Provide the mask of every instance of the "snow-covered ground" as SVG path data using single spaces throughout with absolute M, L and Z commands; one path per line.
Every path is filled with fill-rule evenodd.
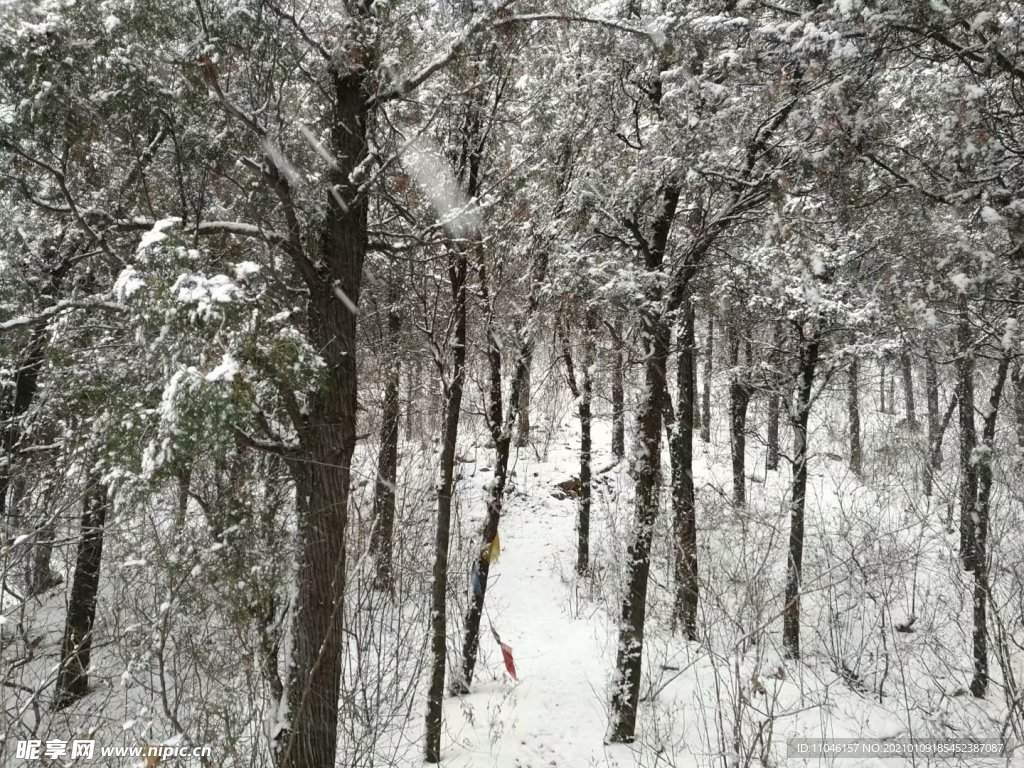
M 698 443 L 695 473 L 699 496 L 703 643 L 688 643 L 672 632 L 668 616 L 668 521 L 663 513 L 656 546 L 638 741 L 632 746 L 606 745 L 608 691 L 614 657 L 621 560 L 632 515 L 631 483 L 625 463 L 599 474 L 595 479 L 594 577 L 581 580 L 574 575 L 576 502 L 552 497 L 553 485 L 578 471 L 578 423 L 566 419 L 543 461 L 521 450 L 516 468 L 516 485 L 502 522 L 503 555 L 488 593 L 489 615 L 505 642 L 513 645 L 520 682 L 514 683 L 504 672 L 498 644 L 484 637 L 481 669 L 472 695 L 446 703 L 447 765 L 540 768 L 544 766 L 647 766 L 820 764 L 829 761 L 786 756 L 789 738 L 947 739 L 1006 736 L 1007 708 L 997 683 L 986 701 L 965 694 L 970 677 L 970 580 L 955 565 L 956 538 L 946 530 L 944 514 L 904 483 L 880 489 L 861 484 L 830 451 L 827 412 L 815 431 L 818 441 L 809 491 L 802 662 L 782 660 L 780 611 L 789 515 L 785 505 L 788 471 L 765 472 L 759 447 L 751 448 L 750 504 L 741 514 L 722 500 L 730 485 L 728 437 L 720 433 L 709 447 Z M 609 467 L 607 422 L 597 427 L 595 469 Z M 481 510 L 482 480 L 463 483 L 463 504 Z M 840 765 L 900 765 L 900 760 L 843 758 Z M 916 615 L 912 633 L 896 630 Z M 905 764 L 930 764 L 920 757 Z
M 539 445 L 519 450 L 501 528 L 502 556 L 492 569 L 473 693 L 445 701 L 444 765 L 454 768 L 572 768 L 592 766 L 818 765 L 829 761 L 787 756 L 788 738 L 994 738 L 1008 734 L 1002 671 L 993 651 L 993 688 L 986 700 L 975 700 L 965 690 L 970 679 L 970 578 L 955 565 L 956 537 L 947 530 L 944 498 L 955 488 L 955 477 L 941 478 L 935 499 L 924 499 L 915 485 L 913 451 L 893 452 L 887 417 L 874 414 L 867 444 L 868 479 L 862 482 L 846 470 L 834 414 L 823 406 L 816 415 L 808 504 L 801 662 L 781 658 L 781 612 L 788 515 L 786 507 L 788 471 L 766 472 L 758 439 L 750 440 L 748 506 L 737 511 L 725 499 L 731 481 L 724 419 L 709 445 L 696 442 L 701 598 L 701 643 L 685 642 L 671 627 L 670 524 L 666 507 L 656 528 L 639 732 L 635 745 L 606 745 L 608 691 L 614 662 L 623 558 L 634 509 L 628 463 L 611 461 L 608 421 L 595 424 L 592 576 L 581 579 L 575 575 L 576 501 L 553 496 L 555 484 L 578 473 L 578 422 L 562 410 Z M 94 657 L 94 692 L 68 713 L 23 712 L 27 722 L 42 717 L 42 737 L 65 738 L 92 728 L 104 743 L 162 743 L 172 736 L 153 651 L 131 653 L 156 635 L 101 607 L 101 632 Z M 355 741 L 340 748 L 345 765 L 421 765 L 424 612 L 408 612 L 405 635 L 388 637 L 403 611 L 381 623 L 380 657 L 395 655 L 395 664 L 361 679 L 406 678 L 402 703 L 393 702 L 371 755 Z M 460 609 L 470 584 L 465 569 L 491 476 L 487 446 L 466 443 L 460 466 L 458 533 L 452 563 L 449 649 L 454 664 L 459 641 Z M 58 655 L 65 598 L 60 588 L 22 617 L 32 638 L 42 638 L 19 683 L 33 689 L 52 677 Z M 223 649 L 220 686 L 209 698 L 252 739 L 268 716 L 259 710 L 259 692 L 245 688 L 232 664 L 250 652 L 244 647 Z M 216 619 L 189 613 L 189 606 L 172 605 L 165 677 L 196 675 L 185 664 L 188 636 L 197 646 L 217 634 Z M 134 565 L 115 544 L 105 565 L 106 600 L 131 592 Z M 407 525 L 417 521 L 427 547 L 431 519 L 429 492 L 415 505 L 406 504 Z M 958 764 L 953 760 L 841 759 L 842 766 Z M 998 551 L 1009 561 L 1019 549 L 1019 535 L 994 523 Z M 491 625 L 513 649 L 519 682 L 507 676 Z M 235 743 L 216 765 L 249 765 L 245 743 Z M 427 573 L 428 548 L 396 553 Z M 22 653 L 9 630 L 6 663 Z M 22 691 L 3 691 L 8 716 Z M 198 714 L 182 704 L 180 717 L 186 729 Z M 975 757 L 962 763 L 1008 765 L 1013 757 L 985 761 Z M 430 462 L 424 459 L 422 486 L 429 488 Z M 206 668 L 198 676 L 209 688 L 212 673 Z M 394 609 L 370 607 L 373 617 Z M 912 632 L 898 631 L 914 616 Z M 1020 653 L 1012 661 L 1019 676 Z

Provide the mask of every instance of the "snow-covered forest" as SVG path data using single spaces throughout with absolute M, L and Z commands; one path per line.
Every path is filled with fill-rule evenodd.
M 1007 0 L 0 0 L 0 764 L 325 768 L 440 764 L 454 768 L 729 767 L 832 764 L 834 751 L 799 752 L 800 740 L 860 740 L 857 765 L 1012 765 L 1024 718 L 1024 1 Z

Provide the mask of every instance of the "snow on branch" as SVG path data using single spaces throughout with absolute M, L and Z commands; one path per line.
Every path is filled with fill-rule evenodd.
M 60 301 L 45 308 L 36 314 L 29 316 L 23 315 L 0 322 L 0 333 L 7 332 L 21 328 L 32 327 L 44 325 L 57 315 L 72 309 L 99 310 L 117 312 L 123 311 L 123 307 L 117 304 L 100 298 L 93 300 L 68 300 Z

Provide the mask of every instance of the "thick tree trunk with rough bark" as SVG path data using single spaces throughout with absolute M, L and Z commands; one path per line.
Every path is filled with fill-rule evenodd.
M 804 535 L 805 502 L 807 481 L 808 439 L 808 424 L 813 383 L 819 355 L 819 340 L 816 327 L 806 334 L 806 326 L 802 323 L 798 328 L 799 369 L 795 400 L 791 417 L 794 443 L 793 450 L 793 471 L 790 502 L 791 524 L 789 538 L 785 603 L 783 614 L 783 644 L 787 657 L 795 659 L 800 658 L 800 597 Z
M 675 427 L 671 437 L 672 497 L 674 537 L 675 593 L 673 623 L 681 624 L 689 640 L 697 640 L 697 613 L 699 594 L 693 462 L 694 413 L 696 409 L 696 383 L 694 375 L 696 353 L 695 344 L 695 319 L 692 298 L 688 295 L 680 314 L 681 320 L 678 335 L 677 380 L 677 405 Z
M 104 528 L 110 505 L 106 487 L 96 473 L 89 477 L 83 501 L 81 529 L 61 651 L 61 660 L 58 672 L 52 709 L 58 710 L 69 706 L 88 693 L 88 676 L 102 557 Z
M 325 361 L 326 373 L 319 388 L 307 395 L 307 410 L 299 434 L 299 450 L 289 456 L 289 467 L 295 480 L 298 527 L 297 591 L 292 631 L 292 655 L 287 686 L 289 725 L 277 735 L 281 768 L 332 768 L 335 761 L 342 655 L 348 507 L 351 461 L 355 446 L 357 391 L 357 362 L 356 318 L 367 240 L 367 206 L 351 176 L 366 154 L 366 98 L 364 73 L 340 71 L 332 75 L 331 152 L 338 162 L 331 170 L 321 242 L 314 259 L 294 245 L 290 252 L 308 287 L 307 319 L 309 339 Z

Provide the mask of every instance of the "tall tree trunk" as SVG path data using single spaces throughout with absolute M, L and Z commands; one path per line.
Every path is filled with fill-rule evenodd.
M 56 529 L 56 521 L 54 516 L 50 515 L 36 533 L 30 572 L 30 595 L 40 595 L 63 582 L 61 577 L 53 572 L 51 566 L 53 548 Z
M 529 443 L 531 430 L 531 421 L 532 373 L 533 348 L 526 351 L 524 362 L 525 375 L 521 385 L 518 407 L 518 414 L 516 446 L 520 448 L 527 447 Z
M 18 367 L 14 374 L 13 394 L 0 402 L 0 463 L 0 520 L 5 520 L 7 513 L 7 497 L 10 490 L 12 474 L 15 470 L 14 464 L 21 444 L 23 429 L 22 421 L 32 404 L 38 389 L 38 379 L 44 362 L 47 335 L 45 327 L 37 327 L 32 333 L 26 349 L 18 362 Z
M 772 370 L 768 377 L 769 395 L 768 401 L 767 426 L 766 470 L 777 470 L 779 459 L 779 432 L 781 409 L 781 384 L 779 375 L 774 370 L 781 355 L 783 343 L 783 328 L 781 322 L 776 322 L 773 329 Z
M 420 381 L 422 381 L 422 365 L 419 357 L 415 356 L 410 364 L 405 367 L 406 374 L 405 401 L 405 436 L 407 441 L 411 441 L 418 436 L 422 438 L 424 434 L 423 418 L 422 413 L 424 407 L 423 398 L 417 396 Z
M 295 480 L 298 527 L 297 591 L 292 631 L 292 656 L 287 687 L 289 726 L 278 734 L 281 768 L 332 768 L 335 762 L 343 632 L 347 526 L 351 461 L 355 446 L 357 393 L 357 358 L 356 319 L 367 240 L 367 206 L 352 175 L 366 156 L 366 72 L 342 70 L 332 75 L 331 153 L 338 163 L 329 170 L 329 189 L 320 247 L 313 260 L 293 246 L 291 252 L 310 292 L 307 307 L 308 338 L 324 359 L 327 373 L 319 388 L 307 396 L 307 412 L 300 430 L 298 454 L 290 456 L 289 467 Z
M 1020 363 L 1016 363 L 1013 368 L 1014 406 L 1016 428 L 1017 442 L 1019 448 L 1024 450 L 1024 366 Z
M 525 346 L 522 353 L 524 374 L 520 383 L 519 395 L 516 446 L 521 448 L 529 446 L 531 430 L 532 370 L 534 351 L 534 344 L 531 330 L 528 328 L 523 331 Z M 531 279 L 531 302 L 537 303 L 542 284 L 547 274 L 548 256 L 546 252 L 536 254 L 532 260 Z M 531 314 L 535 311 L 536 305 L 529 310 Z M 527 324 L 532 319 L 528 317 Z
M 192 465 L 191 461 L 185 461 L 179 466 L 176 474 L 177 488 L 177 504 L 175 512 L 175 525 L 177 530 L 181 531 L 187 523 L 187 512 L 191 487 Z
M 650 296 L 641 310 L 641 330 L 644 353 L 644 392 L 640 408 L 640 431 L 634 470 L 636 479 L 635 516 L 632 538 L 627 551 L 627 586 L 623 598 L 616 663 L 616 682 L 612 695 L 609 736 L 612 742 L 631 743 L 634 739 L 641 678 L 643 645 L 646 615 L 646 600 L 650 563 L 650 551 L 654 523 L 658 509 L 663 404 L 669 348 L 669 329 L 658 307 L 660 297 Z M 653 274 L 661 271 L 671 225 L 675 216 L 680 189 L 671 184 L 664 191 L 661 209 L 654 224 L 650 246 L 646 252 L 646 269 Z
M 453 299 L 454 331 L 451 348 L 452 365 L 444 397 L 443 429 L 440 460 L 440 479 L 437 490 L 438 510 L 431 592 L 431 670 L 427 702 L 425 760 L 429 763 L 440 763 L 443 701 L 445 690 L 447 627 L 446 599 L 448 576 L 448 559 L 455 459 L 465 373 L 467 296 L 467 260 L 464 252 L 460 250 L 449 256 L 449 277 Z
M 908 425 L 917 425 L 917 420 L 913 380 L 913 361 L 910 351 L 905 351 L 901 356 L 901 367 L 905 406 L 905 416 Z
M 879 363 L 879 393 L 880 411 L 883 415 L 887 413 L 886 392 L 886 364 L 883 358 Z
M 767 441 L 766 470 L 777 470 L 779 461 L 779 430 L 781 411 L 781 397 L 773 383 L 773 390 L 769 393 L 767 419 Z
M 974 364 L 967 296 L 960 295 L 958 308 L 959 312 L 957 336 L 959 349 L 958 382 L 958 392 L 960 423 L 960 460 L 961 476 L 960 499 L 960 556 L 966 571 L 974 567 L 975 559 L 974 524 L 978 493 L 977 469 L 974 459 L 976 444 L 974 389 Z
M 705 342 L 705 350 L 702 389 L 702 414 L 700 430 L 701 440 L 706 443 L 710 442 L 711 420 L 711 381 L 713 368 L 714 317 L 709 314 Z
M 792 487 L 790 507 L 791 517 L 783 625 L 783 644 L 787 657 L 795 659 L 800 658 L 800 595 L 804 538 L 804 523 L 807 476 L 808 442 L 808 427 L 812 390 L 819 355 L 819 341 L 817 328 L 812 329 L 810 335 L 805 335 L 805 327 L 802 323 L 798 326 L 799 366 L 796 396 L 791 417 L 794 438 Z
M 689 640 L 697 640 L 697 614 L 699 594 L 693 465 L 694 414 L 696 410 L 695 351 L 695 319 L 692 298 L 688 293 L 680 314 L 682 321 L 679 330 L 677 368 L 677 407 L 675 428 L 671 438 L 670 449 L 672 453 L 672 503 L 673 509 L 675 578 L 676 582 L 673 623 L 680 621 Z
M 72 704 L 88 693 L 88 678 L 101 564 L 105 522 L 110 506 L 106 488 L 98 474 L 90 474 L 84 496 L 81 529 L 61 651 L 61 660 L 58 672 L 52 709 L 59 710 Z
M 731 341 L 731 359 L 733 371 L 730 387 L 730 426 L 733 488 L 733 505 L 741 508 L 746 503 L 745 482 L 745 444 L 747 411 L 751 394 L 751 388 L 738 371 L 739 361 L 739 340 L 734 329 Z
M 847 401 L 850 453 L 850 467 L 852 472 L 857 475 L 862 475 L 862 451 L 860 429 L 859 387 L 859 362 L 855 355 L 851 360 L 848 370 L 848 384 Z
M 616 460 L 621 460 L 625 455 L 625 418 L 624 395 L 624 345 L 620 323 L 616 322 L 612 329 L 613 355 L 611 390 L 612 398 L 612 454 Z
M 576 571 L 578 575 L 584 576 L 590 573 L 590 528 L 592 489 L 592 415 L 591 409 L 593 384 L 590 371 L 591 365 L 585 360 L 578 411 L 581 424 L 580 457 L 579 517 L 578 522 Z
M 591 408 L 592 398 L 592 379 L 590 371 L 593 363 L 594 353 L 593 335 L 596 325 L 594 310 L 588 308 L 585 319 L 583 341 L 582 380 L 577 378 L 567 329 L 560 330 L 562 357 L 566 371 L 566 379 L 571 392 L 576 400 L 581 425 L 579 491 L 578 496 L 579 508 L 576 571 L 582 577 L 589 573 L 590 561 L 590 520 L 592 488 L 592 440 L 591 436 L 592 418 Z
M 937 470 L 941 468 L 942 460 L 942 446 L 945 433 L 952 418 L 953 412 L 957 409 L 959 393 L 954 391 L 947 406 L 945 413 L 939 422 L 931 442 L 928 460 L 928 470 L 925 475 L 925 489 L 928 494 L 933 492 L 934 477 Z
M 382 417 L 380 433 L 380 443 L 373 512 L 374 518 L 370 547 L 375 559 L 375 574 L 374 585 L 378 589 L 390 592 L 394 589 L 392 554 L 396 497 L 400 411 L 400 382 L 399 343 L 402 322 L 398 307 L 400 287 L 397 280 L 393 280 L 389 294 L 389 305 L 387 313 L 387 332 L 385 344 L 385 391 L 382 406 Z
M 999 406 L 1012 354 L 1007 352 L 1000 361 L 989 400 L 989 406 L 984 419 L 982 437 L 982 449 L 978 463 L 979 484 L 977 509 L 974 521 L 974 574 L 972 651 L 974 666 L 974 673 L 970 688 L 973 695 L 980 698 L 985 696 L 989 683 L 986 616 L 989 587 L 988 581 L 987 538 L 989 524 L 991 491 L 993 483 L 992 456 Z
M 935 361 L 929 350 L 925 366 L 925 377 L 927 412 L 928 444 L 928 454 L 925 466 L 923 489 L 925 496 L 931 496 L 933 491 L 934 472 L 941 467 L 941 449 L 937 452 L 939 465 L 935 466 L 933 462 L 936 452 L 936 446 L 940 444 L 939 429 L 940 423 L 938 375 Z

